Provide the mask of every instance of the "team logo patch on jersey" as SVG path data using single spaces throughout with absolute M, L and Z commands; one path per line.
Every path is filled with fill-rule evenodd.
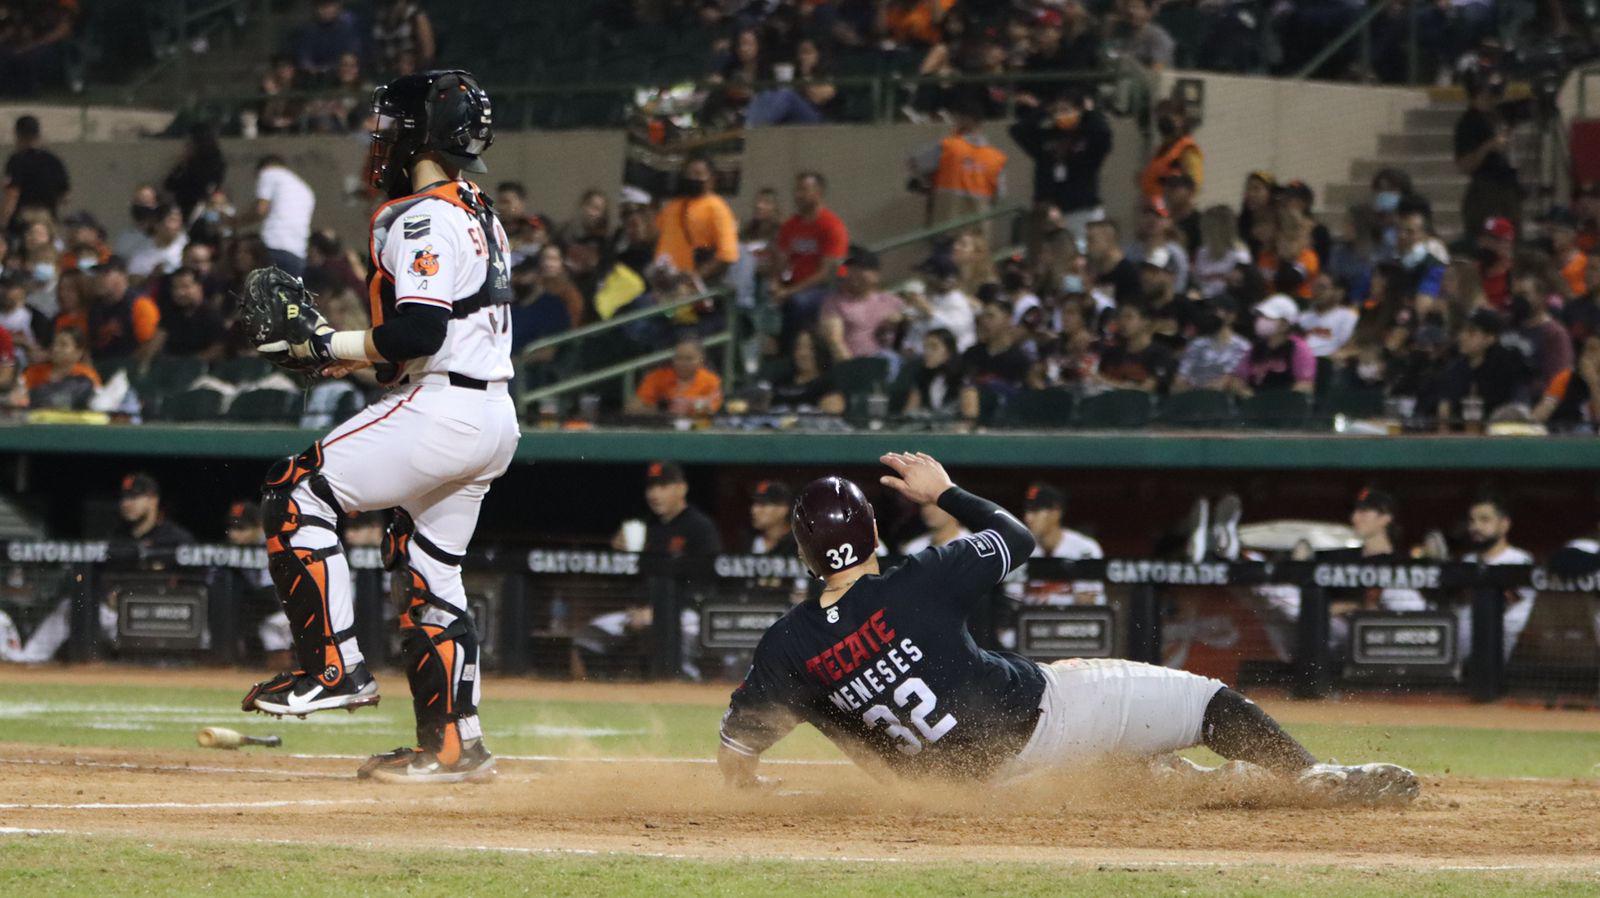
M 434 253 L 431 244 L 421 249 L 417 250 L 410 265 L 410 269 L 413 274 L 424 277 L 430 277 L 437 274 L 439 270 L 439 256 Z
M 415 216 L 402 220 L 403 239 L 411 240 L 420 239 L 427 236 L 431 233 L 431 218 L 427 216 Z
M 830 607 L 826 613 L 826 618 L 829 623 L 837 623 L 840 618 L 840 613 L 837 607 Z
M 983 531 L 965 538 L 974 548 L 979 557 L 988 557 L 996 553 L 996 548 L 993 542 L 989 531 Z

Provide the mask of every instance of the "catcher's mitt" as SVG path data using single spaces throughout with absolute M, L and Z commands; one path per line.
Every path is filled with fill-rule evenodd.
M 290 347 L 309 342 L 320 330 L 332 330 L 316 306 L 314 297 L 300 279 L 277 267 L 265 267 L 253 270 L 246 277 L 239 324 L 244 335 L 262 356 L 281 369 L 304 374 L 315 374 L 325 363 L 310 357 L 292 355 Z

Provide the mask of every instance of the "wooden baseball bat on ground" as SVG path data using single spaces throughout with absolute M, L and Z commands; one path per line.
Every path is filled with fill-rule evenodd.
M 247 745 L 256 745 L 268 747 L 278 747 L 283 743 L 278 735 L 262 736 L 248 736 L 231 729 L 220 727 L 207 727 L 199 730 L 196 735 L 197 743 L 202 747 L 220 749 L 235 749 Z

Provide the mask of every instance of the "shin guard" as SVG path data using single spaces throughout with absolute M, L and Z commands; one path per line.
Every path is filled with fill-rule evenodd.
M 479 637 L 468 610 L 436 595 L 421 567 L 437 569 L 458 577 L 462 558 L 443 551 L 415 530 L 411 517 L 401 509 L 396 509 L 384 543 L 385 564 L 394 572 L 395 588 L 403 591 L 404 609 L 400 616 L 402 658 L 413 697 L 419 747 L 434 753 L 445 766 L 460 760 L 463 741 L 480 736 L 476 726 Z M 469 723 L 474 732 L 463 734 L 463 720 Z
M 329 607 L 330 575 L 329 559 L 342 553 L 337 537 L 338 502 L 320 472 L 321 448 L 315 444 L 303 454 L 283 460 L 272 468 L 263 487 L 262 518 L 268 553 L 268 569 L 290 625 L 298 669 L 316 675 L 325 685 L 334 686 L 344 677 L 345 663 L 339 644 L 355 635 L 353 629 L 335 631 Z M 320 543 L 314 546 L 294 545 L 297 536 L 301 542 Z M 326 531 L 311 537 L 305 531 Z M 346 576 L 340 564 L 337 576 Z

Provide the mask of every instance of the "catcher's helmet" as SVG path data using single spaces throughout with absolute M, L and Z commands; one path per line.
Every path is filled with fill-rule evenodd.
M 424 152 L 436 152 L 465 171 L 487 172 L 480 157 L 493 143 L 493 123 L 490 99 L 471 74 L 463 70 L 437 70 L 403 76 L 375 90 L 372 102 L 376 122 L 371 138 L 367 163 L 369 184 L 395 198 L 412 193 L 406 170 L 415 156 Z
M 873 509 L 861 490 L 855 483 L 841 477 L 826 477 L 812 482 L 802 489 L 795 500 L 792 512 L 792 527 L 804 562 L 813 576 L 822 577 L 855 566 L 874 556 L 876 549 L 876 529 Z

